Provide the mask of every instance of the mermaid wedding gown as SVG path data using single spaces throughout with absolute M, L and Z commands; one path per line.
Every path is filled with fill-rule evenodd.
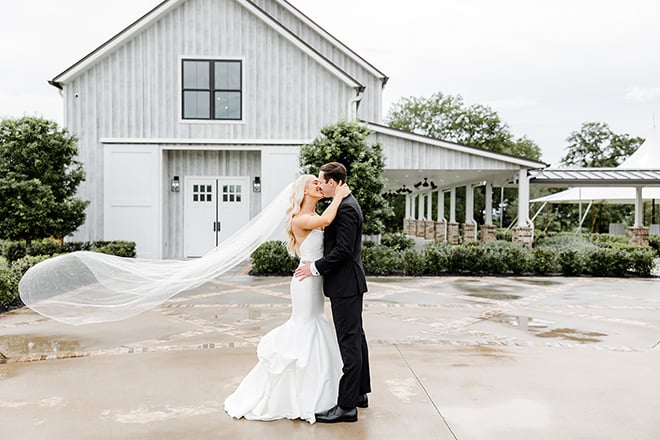
M 287 322 L 266 334 L 257 346 L 258 363 L 243 380 L 235 391 L 225 401 L 225 410 L 232 417 L 251 420 L 302 419 L 315 423 L 315 413 L 331 408 L 336 402 L 342 363 L 335 334 L 324 314 L 324 300 L 321 277 L 310 277 L 302 281 L 292 278 L 290 290 L 292 307 L 292 314 Z M 323 231 L 313 229 L 300 246 L 301 260 L 315 261 L 323 255 Z

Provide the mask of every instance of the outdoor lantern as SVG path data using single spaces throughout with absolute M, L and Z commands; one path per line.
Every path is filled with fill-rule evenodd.
M 172 185 L 170 186 L 171 192 L 179 192 L 180 190 L 180 183 L 179 176 L 173 176 L 170 183 Z
M 255 176 L 253 182 L 253 191 L 256 192 L 261 192 L 261 181 L 259 176 Z

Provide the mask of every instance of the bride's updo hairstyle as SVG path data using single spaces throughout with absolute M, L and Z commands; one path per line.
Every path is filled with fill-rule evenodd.
M 314 175 L 305 174 L 300 176 L 293 184 L 289 201 L 289 205 L 286 212 L 285 227 L 287 235 L 287 250 L 292 255 L 299 256 L 299 245 L 293 232 L 292 221 L 293 217 L 300 212 L 301 205 L 304 198 L 304 191 L 310 179 L 316 179 Z

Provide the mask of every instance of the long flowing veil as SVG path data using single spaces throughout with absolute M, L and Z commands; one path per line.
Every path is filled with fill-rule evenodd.
M 181 261 L 126 258 L 93 252 L 80 251 L 62 255 L 41 262 L 27 270 L 19 284 L 19 293 L 24 304 L 40 314 L 68 324 L 76 325 L 123 320 L 157 306 L 178 293 L 197 287 L 229 270 L 246 259 L 262 243 L 277 235 L 281 237 L 292 185 L 290 184 L 265 208 L 256 216 L 218 247 L 198 259 Z

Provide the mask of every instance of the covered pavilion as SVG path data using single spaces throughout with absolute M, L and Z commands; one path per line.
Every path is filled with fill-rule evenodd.
M 382 144 L 385 163 L 386 191 L 404 194 L 406 198 L 404 225 L 404 233 L 428 239 L 453 243 L 473 241 L 477 239 L 477 229 L 481 230 L 481 241 L 491 241 L 496 239 L 496 228 L 492 220 L 492 197 L 493 187 L 516 186 L 518 190 L 519 204 L 517 226 L 513 228 L 513 240 L 531 245 L 533 226 L 529 216 L 529 172 L 547 167 L 546 163 L 420 135 L 369 122 L 365 122 L 371 133 L 369 140 Z M 477 225 L 474 219 L 474 188 L 485 186 L 485 221 L 483 225 Z M 456 188 L 466 187 L 466 210 L 461 224 L 456 217 Z M 445 197 L 449 197 L 449 212 L 444 211 Z M 438 210 L 432 209 L 436 199 Z
M 654 129 L 637 150 L 619 166 L 610 168 L 549 169 L 530 171 L 530 183 L 552 187 L 569 187 L 569 189 L 553 194 L 531 200 L 532 203 L 542 203 L 537 214 L 549 203 L 587 204 L 587 208 L 580 216 L 580 227 L 592 205 L 596 203 L 623 204 L 634 204 L 635 210 L 633 226 L 628 229 L 629 241 L 635 244 L 648 244 L 649 229 L 643 225 L 643 202 L 660 199 L 660 139 Z
M 649 136 L 644 144 L 618 168 L 590 168 L 570 169 L 550 168 L 546 163 L 424 136 L 365 121 L 371 132 L 369 140 L 382 144 L 385 162 L 386 191 L 405 195 L 404 233 L 422 238 L 453 243 L 475 241 L 480 229 L 482 242 L 496 240 L 496 227 L 493 223 L 492 191 L 494 187 L 516 187 L 518 191 L 518 208 L 516 226 L 512 229 L 513 241 L 531 246 L 533 239 L 533 220 L 530 216 L 530 202 L 555 202 L 564 197 L 564 202 L 575 199 L 575 192 L 587 194 L 594 188 L 606 199 L 622 193 L 635 203 L 635 224 L 629 230 L 630 243 L 647 245 L 649 229 L 642 224 L 642 199 L 660 194 L 660 144 L 656 136 Z M 531 185 L 543 185 L 553 187 L 576 187 L 563 192 L 530 201 L 529 190 Z M 478 225 L 474 219 L 474 188 L 485 186 L 485 206 L 476 208 L 484 210 L 484 225 Z M 466 195 L 464 220 L 460 223 L 456 216 L 456 189 L 465 186 Z M 449 198 L 449 213 L 444 210 L 447 194 Z M 435 199 L 437 208 L 433 209 Z

